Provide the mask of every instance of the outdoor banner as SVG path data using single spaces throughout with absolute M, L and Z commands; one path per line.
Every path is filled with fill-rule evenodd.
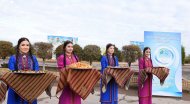
M 148 47 L 147 46 L 151 48 L 151 57 L 153 64 L 153 66 L 163 66 L 169 68 L 170 70 L 169 76 L 166 79 L 164 85 L 161 86 L 160 83 L 159 79 L 155 76 L 153 78 L 153 84 L 152 88 L 153 92 L 153 95 L 163 96 L 167 96 L 182 97 L 182 70 L 181 51 L 181 33 L 175 32 L 161 32 L 145 31 L 144 34 L 144 47 Z
M 62 44 L 67 40 L 69 40 L 73 42 L 73 44 L 77 44 L 78 40 L 78 38 L 74 37 L 58 36 L 51 35 L 49 36 L 48 37 L 48 41 L 54 45 L 58 44 Z
M 77 44 L 78 42 L 78 38 L 74 37 L 58 36 L 50 35 L 46 38 L 48 38 L 48 42 L 50 42 L 53 46 L 53 54 L 52 58 L 55 59 L 56 57 L 56 55 L 54 53 L 55 49 L 60 45 L 64 43 L 65 41 L 69 40 L 73 42 L 73 44 Z

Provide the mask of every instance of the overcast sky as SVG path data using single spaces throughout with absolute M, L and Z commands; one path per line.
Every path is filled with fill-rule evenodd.
M 103 47 L 110 42 L 116 44 L 116 46 L 120 48 L 124 45 L 129 44 L 129 41 L 144 41 L 144 31 L 151 31 L 174 32 L 181 32 L 182 36 L 182 45 L 184 45 L 186 49 L 186 53 L 190 55 L 190 46 L 188 43 L 190 36 L 190 0 L 0 0 L 0 40 L 5 40 L 12 41 L 15 45 L 18 39 L 23 36 L 29 38 L 32 43 L 39 41 L 47 41 L 47 35 L 65 36 L 78 37 L 79 41 L 78 43 L 82 46 L 89 44 L 95 44 L 99 45 Z

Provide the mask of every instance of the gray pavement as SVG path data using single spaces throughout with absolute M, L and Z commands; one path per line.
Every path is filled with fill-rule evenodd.
M 153 97 L 153 104 L 190 104 L 190 100 L 184 100 L 179 98 L 163 97 Z M 138 104 L 138 97 L 136 96 L 131 96 L 124 94 L 119 94 L 119 103 L 117 104 Z M 58 100 L 59 101 L 57 97 L 54 96 L 50 99 L 44 92 L 38 99 L 38 104 L 58 104 Z M 100 93 L 97 91 L 96 90 L 94 95 L 90 94 L 87 98 L 88 99 L 82 100 L 82 104 L 100 104 L 99 100 L 100 96 L 99 97 Z M 52 95 L 53 93 L 55 96 L 56 87 L 57 86 L 53 87 L 52 91 Z M 2 104 L 6 104 L 6 100 L 5 102 Z

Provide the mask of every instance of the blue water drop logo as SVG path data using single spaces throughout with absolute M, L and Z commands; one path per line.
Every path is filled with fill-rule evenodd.
M 156 54 L 155 58 L 158 63 L 164 66 L 168 66 L 169 64 L 173 63 L 174 59 L 175 59 L 174 54 L 171 49 L 165 48 L 159 48 L 156 53 Z

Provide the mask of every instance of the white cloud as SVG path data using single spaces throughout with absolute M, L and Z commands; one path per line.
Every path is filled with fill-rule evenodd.
M 0 0 L 0 39 L 6 39 L 12 41 L 17 41 L 19 37 L 25 36 L 30 38 L 32 42 L 39 41 L 47 41 L 47 35 L 59 35 L 79 37 L 79 44 L 83 45 L 90 44 L 97 44 L 103 46 L 110 42 L 115 43 L 119 48 L 123 45 L 128 44 L 130 40 L 136 40 L 143 41 L 143 37 L 144 31 L 174 31 L 182 33 L 182 43 L 186 48 L 186 52 L 190 55 L 190 48 L 188 42 L 190 32 L 189 27 L 190 29 L 190 4 L 188 0 L 131 0 L 118 0 L 120 1 L 112 0 L 89 0 L 55 0 L 57 1 L 49 0 L 33 0 L 29 1 L 23 0 Z

